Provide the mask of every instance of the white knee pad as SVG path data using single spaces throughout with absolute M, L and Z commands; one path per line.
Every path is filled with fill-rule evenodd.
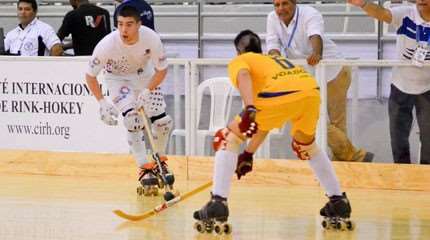
M 127 131 L 127 135 L 128 143 L 130 147 L 130 149 L 136 162 L 139 167 L 143 166 L 144 164 L 149 162 L 148 161 L 146 155 L 146 149 L 144 139 L 144 135 L 143 131 L 139 131 L 133 132 Z
M 154 139 L 154 144 L 156 144 L 160 152 L 160 154 L 165 154 L 166 149 L 170 134 L 171 131 L 173 127 L 173 122 L 172 118 L 168 115 L 164 115 L 164 116 L 156 120 L 152 123 L 152 131 Z
M 131 109 L 122 114 L 124 115 L 123 122 L 126 129 L 131 132 L 135 132 L 144 129 L 143 117 L 135 110 L 133 109 Z
M 235 134 L 229 129 L 227 128 L 222 128 L 224 129 L 220 129 L 215 133 L 213 141 L 213 147 L 214 151 L 225 150 L 238 154 L 240 149 L 240 145 L 245 141 L 239 137 Z

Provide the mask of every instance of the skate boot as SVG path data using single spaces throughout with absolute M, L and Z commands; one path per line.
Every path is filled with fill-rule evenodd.
M 199 232 L 202 233 L 206 232 L 211 234 L 214 230 L 218 234 L 230 234 L 232 230 L 231 224 L 227 223 L 229 212 L 227 203 L 227 199 L 216 195 L 211 195 L 211 199 L 201 210 L 195 211 L 193 217 L 198 221 L 194 224 L 194 228 Z
M 324 218 L 322 222 L 322 225 L 324 229 L 349 230 L 353 230 L 355 226 L 353 222 L 350 220 L 351 208 L 350 203 L 345 193 L 341 196 L 333 196 L 329 197 L 329 201 L 325 205 L 320 211 L 320 215 Z
M 158 191 L 159 183 L 156 173 L 154 173 L 154 169 L 156 165 L 153 163 L 145 163 L 143 167 L 139 168 L 138 179 L 139 183 L 140 182 L 141 186 L 137 187 L 137 194 L 140 196 L 144 195 L 145 196 L 152 196 L 150 195 L 156 196 L 158 195 Z
M 164 188 L 165 192 L 164 197 L 165 201 L 168 201 L 174 198 L 180 194 L 177 190 L 174 190 L 173 185 L 175 181 L 174 174 L 168 169 L 167 160 L 168 160 L 166 156 L 160 156 L 160 160 L 162 173 L 161 173 L 159 168 L 157 164 L 154 168 L 154 172 L 156 175 L 158 179 L 159 188 Z M 162 174 L 164 175 L 164 179 L 162 175 Z

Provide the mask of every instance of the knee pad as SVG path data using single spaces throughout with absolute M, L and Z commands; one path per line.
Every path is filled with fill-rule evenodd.
M 299 142 L 294 139 L 293 138 L 292 145 L 292 149 L 299 159 L 304 160 L 309 160 L 321 150 L 319 148 L 314 139 L 311 143 L 307 144 L 304 144 Z
M 126 129 L 131 132 L 135 132 L 144 129 L 143 117 L 134 109 L 130 109 L 123 113 L 123 122 Z
M 168 136 L 173 127 L 173 121 L 170 115 L 164 115 L 164 116 L 160 118 L 153 121 L 152 124 L 152 130 L 154 134 L 154 136 Z
M 227 150 L 235 153 L 239 153 L 240 147 L 244 140 L 239 137 L 235 134 L 229 129 L 227 128 L 222 128 L 224 129 L 220 129 L 215 133 L 213 141 L 213 147 L 214 151 L 225 150 Z
M 164 116 L 160 118 L 153 121 L 151 126 L 155 144 L 156 144 L 161 154 L 164 154 L 166 149 L 171 130 L 172 130 L 173 126 L 173 122 L 172 118 L 168 115 L 164 114 Z

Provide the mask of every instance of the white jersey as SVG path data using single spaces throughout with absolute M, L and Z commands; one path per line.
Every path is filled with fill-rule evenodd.
M 296 5 L 296 10 L 291 22 L 286 26 L 284 22 L 279 18 L 275 11 L 270 12 L 267 18 L 266 29 L 267 33 L 266 38 L 267 51 L 275 49 L 281 52 L 281 54 L 290 59 L 306 59 L 313 51 L 309 37 L 313 35 L 320 35 L 323 40 L 323 59 L 338 59 L 343 58 L 342 54 L 338 51 L 335 43 L 324 35 L 324 23 L 322 15 L 316 9 L 309 6 L 301 5 Z M 331 66 L 326 68 L 326 74 L 325 78 L 327 82 L 336 78 L 341 69 L 341 66 Z M 315 68 L 311 67 L 307 67 L 307 70 L 313 72 Z
M 39 44 L 44 44 L 46 48 L 41 55 L 49 55 L 49 51 L 55 44 L 59 44 L 61 43 L 58 37 L 53 28 L 49 25 L 35 18 L 32 22 L 23 29 L 19 26 L 7 33 L 4 41 L 5 45 L 5 50 L 10 52 L 11 54 L 25 56 L 38 56 Z
M 411 60 L 417 47 L 417 34 L 419 41 L 424 42 L 429 41 L 430 35 L 430 22 L 425 22 L 421 17 L 415 5 L 411 6 L 400 6 L 391 8 L 392 18 L 392 23 L 397 29 L 397 39 L 396 43 L 397 53 L 397 59 L 406 60 Z M 392 82 L 397 88 L 406 93 L 411 94 L 420 94 L 430 90 L 430 67 L 414 67 L 394 67 L 393 72 Z M 430 62 L 430 53 L 428 51 L 425 62 Z
M 105 80 L 128 80 L 137 83 L 136 81 L 148 80 L 154 74 L 154 67 L 158 70 L 162 70 L 166 69 L 168 65 L 162 44 L 159 35 L 152 30 L 142 25 L 139 30 L 139 39 L 135 44 L 131 45 L 124 44 L 120 37 L 119 31 L 114 31 L 103 38 L 97 45 L 94 50 L 88 66 L 87 74 L 95 77 L 103 68 L 105 72 Z

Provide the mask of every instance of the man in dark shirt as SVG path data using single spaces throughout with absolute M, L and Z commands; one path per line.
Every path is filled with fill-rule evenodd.
M 75 9 L 67 13 L 58 32 L 58 37 L 62 40 L 70 34 L 72 34 L 72 38 L 74 53 L 76 55 L 91 55 L 95 47 L 100 40 L 109 33 L 111 32 L 110 19 L 109 13 L 107 10 L 89 3 L 88 0 L 69 0 L 70 4 Z
M 120 0 L 115 0 L 120 3 L 122 3 L 115 9 L 114 14 L 114 26 L 117 27 L 117 17 L 116 17 L 119 10 L 124 6 L 131 6 L 135 8 L 139 11 L 142 25 L 143 25 L 155 31 L 154 22 L 154 15 L 152 7 L 145 1 L 143 0 L 124 0 L 126 1 Z

